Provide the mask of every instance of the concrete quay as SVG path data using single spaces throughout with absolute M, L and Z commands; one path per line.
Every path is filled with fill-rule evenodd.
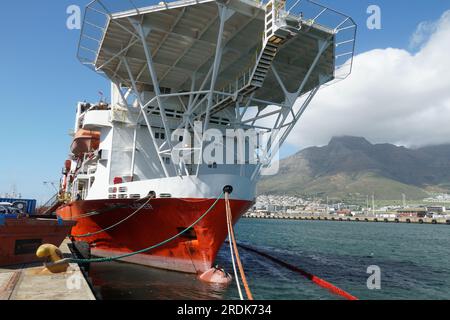
M 0 267 L 0 300 L 94 300 L 96 299 L 90 287 L 78 265 L 71 263 L 66 273 L 53 274 L 44 268 L 42 263 L 36 263 L 34 264 L 13 266 L 9 267 Z M 65 256 L 70 256 L 72 255 L 68 246 L 70 242 L 67 238 L 60 247 Z
M 332 215 L 320 214 L 322 215 L 305 214 L 301 214 L 291 215 L 287 214 L 281 215 L 264 215 L 251 213 L 245 215 L 244 218 L 255 219 L 265 219 L 288 220 L 307 220 L 326 221 L 349 222 L 371 222 L 394 223 L 406 223 L 429 224 L 441 224 L 450 225 L 450 218 L 438 218 L 416 217 L 398 217 L 394 218 L 392 217 L 386 218 L 370 216 L 352 216 L 352 217 Z

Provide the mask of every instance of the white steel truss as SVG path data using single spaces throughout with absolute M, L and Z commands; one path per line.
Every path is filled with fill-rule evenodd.
M 80 41 L 79 56 L 82 63 L 89 65 L 99 72 L 105 73 L 119 89 L 124 104 L 131 109 L 129 95 L 133 94 L 140 110 L 138 121 L 143 118 L 165 177 L 171 177 L 169 166 L 173 166 L 174 174 L 180 176 L 200 173 L 202 152 L 206 142 L 198 133 L 195 122 L 203 120 L 203 132 L 209 128 L 214 118 L 226 119 L 226 126 L 233 128 L 255 128 L 270 134 L 266 149 L 269 161 L 273 158 L 303 114 L 320 87 L 340 78 L 335 72 L 347 66 L 351 67 L 346 76 L 351 72 L 356 34 L 356 26 L 350 17 L 311 1 L 298 1 L 271 0 L 264 4 L 254 3 L 254 8 L 262 10 L 264 15 L 263 34 L 260 47 L 253 53 L 254 58 L 248 69 L 244 69 L 238 77 L 224 86 L 218 86 L 218 79 L 231 64 L 223 65 L 227 47 L 245 27 L 259 16 L 254 13 L 231 35 L 225 33 L 225 27 L 236 11 L 223 1 L 217 1 L 217 16 L 212 18 L 194 38 L 183 37 L 189 43 L 184 47 L 176 60 L 163 71 L 158 70 L 164 65 L 155 61 L 170 36 L 182 22 L 190 7 L 215 2 L 211 0 L 180 1 L 139 8 L 130 0 L 121 2 L 125 7 L 118 11 L 109 8 L 105 0 L 95 0 L 88 5 Z M 201 38 L 213 29 L 217 34 L 210 65 L 207 60 L 193 69 L 186 81 L 190 81 L 189 90 L 183 89 L 185 83 L 179 84 L 180 90 L 173 90 L 169 93 L 162 90 L 161 84 L 168 81 L 171 73 L 178 69 L 184 69 L 179 67 L 194 45 L 194 40 L 207 42 Z M 312 44 L 310 50 L 314 55 L 311 59 L 298 86 L 292 90 L 292 84 L 282 76 L 277 63 L 277 58 L 283 51 L 284 45 L 300 37 L 307 37 Z M 170 156 L 174 148 L 172 132 L 178 129 L 194 134 L 194 140 L 200 141 L 200 147 L 185 147 L 198 158 L 197 165 L 193 170 L 184 161 L 179 165 L 167 164 L 162 156 Z M 179 9 L 175 18 L 156 46 L 148 39 L 154 34 L 161 33 L 163 29 L 153 28 L 145 18 L 148 13 Z M 120 47 L 114 51 L 103 48 L 108 30 L 113 26 L 123 33 Z M 269 76 L 273 78 L 278 88 L 269 88 L 285 98 L 271 101 L 270 97 L 258 97 L 258 92 L 265 88 L 265 80 Z M 169 123 L 166 101 L 175 97 L 178 102 L 176 111 L 183 113 L 175 126 Z M 152 125 L 152 117 L 155 112 L 161 120 L 166 139 L 159 146 Z M 147 100 L 143 100 L 142 78 L 147 71 L 149 75 L 153 97 Z M 333 66 L 338 66 L 331 72 L 322 72 L 324 59 L 332 46 Z M 328 13 L 338 17 L 336 24 L 330 27 L 317 22 Z M 89 21 L 88 13 L 95 13 L 105 18 L 104 24 Z M 318 10 L 310 19 L 305 18 L 305 3 Z M 144 52 L 141 58 L 129 55 L 130 51 L 135 51 L 137 46 Z M 264 164 L 260 162 L 251 176 L 255 180 Z M 90 48 L 83 44 L 84 39 L 92 40 L 98 47 Z M 351 31 L 349 39 L 338 40 L 338 34 Z M 88 33 L 86 28 L 92 28 L 100 31 L 98 38 Z M 107 59 L 99 63 L 100 52 L 107 55 Z M 337 65 L 337 59 L 349 57 L 342 65 Z M 137 72 L 135 66 L 137 62 L 142 63 Z M 136 148 L 134 144 L 132 159 L 135 158 Z M 350 51 L 338 52 L 341 47 Z M 132 160 L 131 174 L 135 168 Z M 90 59 L 83 52 L 93 55 Z M 120 72 L 123 66 L 126 74 Z M 121 91 L 125 85 L 126 92 Z M 304 59 L 300 56 L 294 59 Z M 134 141 L 136 144 L 136 129 Z

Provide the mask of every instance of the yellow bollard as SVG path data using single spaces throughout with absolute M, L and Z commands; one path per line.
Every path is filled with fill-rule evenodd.
M 63 260 L 63 255 L 60 249 L 54 245 L 50 244 L 44 244 L 39 247 L 36 253 L 37 257 L 46 259 L 44 263 L 44 267 L 52 273 L 59 273 L 66 272 L 69 266 L 69 263 L 60 261 Z M 62 263 L 57 263 L 60 262 Z

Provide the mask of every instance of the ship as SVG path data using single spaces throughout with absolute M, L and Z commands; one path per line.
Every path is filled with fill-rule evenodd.
M 94 0 L 86 7 L 77 56 L 81 63 L 106 78 L 111 84 L 111 98 L 109 102 L 77 103 L 69 157 L 64 165 L 56 215 L 66 220 L 77 220 L 70 235 L 74 240 L 88 243 L 94 256 L 111 257 L 131 254 L 121 260 L 126 262 L 200 275 L 212 270 L 217 255 L 228 235 L 224 187 L 232 187 L 230 203 L 233 225 L 253 206 L 259 178 L 276 170 L 275 160 L 281 147 L 319 89 L 346 78 L 351 73 L 357 26 L 350 16 L 312 1 L 186 0 L 171 2 Z M 250 141 L 248 132 L 256 133 L 256 148 Z M 134 254 L 156 244 L 163 244 L 145 252 Z M 204 153 L 213 150 L 208 157 Z
M 65 221 L 61 219 L 57 219 L 53 216 L 46 217 L 33 214 L 36 200 L 8 199 L 12 202 L 0 202 L 0 267 L 16 267 L 22 265 L 42 261 L 35 253 L 41 245 L 48 244 L 60 245 L 66 237 L 71 228 L 75 225 L 75 221 Z

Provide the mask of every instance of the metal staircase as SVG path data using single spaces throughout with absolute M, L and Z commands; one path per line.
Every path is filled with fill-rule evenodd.
M 41 215 L 47 215 L 54 214 L 56 210 L 62 203 L 61 199 L 59 197 L 59 193 L 57 193 L 51 197 L 46 203 L 39 208 L 38 213 Z
M 279 19 L 280 10 L 284 9 L 285 5 L 285 0 L 270 0 L 265 7 L 265 28 L 262 49 L 257 58 L 255 64 L 251 67 L 250 72 L 246 72 L 236 80 L 236 85 L 233 95 L 216 93 L 213 99 L 213 104 L 210 113 L 214 114 L 219 112 L 234 104 L 239 97 L 243 100 L 248 97 L 256 90 L 262 87 L 280 47 L 292 36 L 292 32 L 287 31 L 283 26 L 280 26 Z M 227 90 L 220 90 L 224 92 Z

